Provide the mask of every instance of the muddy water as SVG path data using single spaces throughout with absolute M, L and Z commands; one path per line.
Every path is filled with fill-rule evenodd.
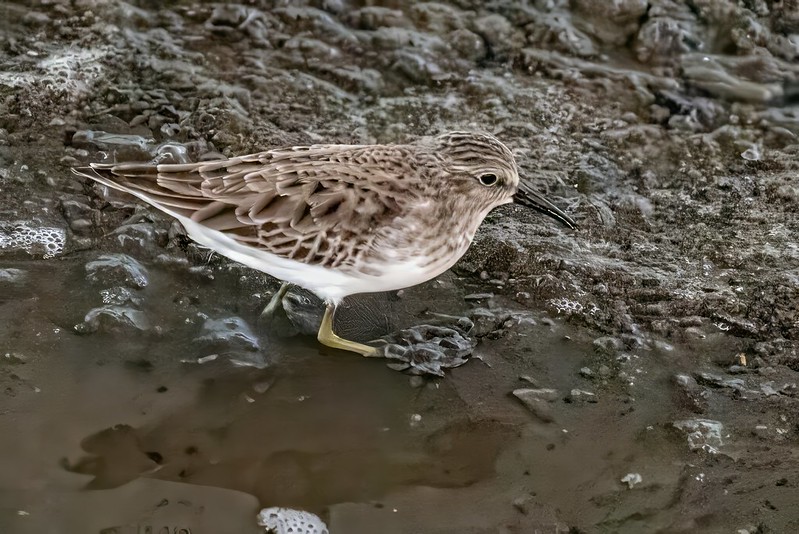
M 10 261 L 10 266 L 27 271 L 29 279 L 2 304 L 5 337 L 18 347 L 4 361 L 5 411 L 1 448 L 12 461 L 2 463 L 3 480 L 16 482 L 2 493 L 8 532 L 139 532 L 167 528 L 196 532 L 255 532 L 254 517 L 261 506 L 282 506 L 316 512 L 334 532 L 436 532 L 493 531 L 499 523 L 516 532 L 555 531 L 572 525 L 595 524 L 612 531 L 636 532 L 640 527 L 673 524 L 673 492 L 683 484 L 687 466 L 685 438 L 663 421 L 677 408 L 664 385 L 689 356 L 678 351 L 648 353 L 660 365 L 648 370 L 629 366 L 641 398 L 601 391 L 598 399 L 581 400 L 571 390 L 578 386 L 597 391 L 589 379 L 575 380 L 593 350 L 589 333 L 527 312 L 524 323 L 506 328 L 498 339 L 484 339 L 471 363 L 449 372 L 445 380 L 418 380 L 387 368 L 382 360 L 367 360 L 318 347 L 312 336 L 279 337 L 257 326 L 258 307 L 240 303 L 242 269 L 221 267 L 213 281 L 189 282 L 191 274 L 157 266 L 148 267 L 147 287 L 140 289 L 152 326 L 141 332 L 128 326 L 76 336 L 83 310 L 95 305 L 103 289 L 86 287 L 84 261 L 65 258 L 51 262 Z M 257 366 L 233 364 L 228 353 L 209 361 L 209 346 L 197 341 L 199 311 L 238 309 L 260 345 Z M 438 297 L 443 310 L 459 280 L 451 277 L 402 293 L 408 310 Z M 532 413 L 508 393 L 515 389 L 539 389 L 542 384 L 552 391 Z M 645 497 L 619 483 L 630 472 L 645 476 Z M 648 510 L 646 517 L 629 517 L 631 508 Z M 475 306 L 461 303 L 462 314 Z
M 457 531 L 469 527 L 492 528 L 498 519 L 521 528 L 549 528 L 604 515 L 583 507 L 587 499 L 620 492 L 617 479 L 635 466 L 646 467 L 648 478 L 675 478 L 673 463 L 683 446 L 666 440 L 663 429 L 642 431 L 669 402 L 653 394 L 646 408 L 627 416 L 627 429 L 601 424 L 619 417 L 611 403 L 562 406 L 559 398 L 552 406 L 558 424 L 534 419 L 507 391 L 526 384 L 517 377 L 520 368 L 564 392 L 570 385 L 586 350 L 585 341 L 563 339 L 568 331 L 562 324 L 525 326 L 514 341 L 440 380 L 411 385 L 409 377 L 388 369 L 382 361 L 369 361 L 319 348 L 310 336 L 265 341 L 264 355 L 275 360 L 262 369 L 235 366 L 219 359 L 196 364 L 205 355 L 191 336 L 182 332 L 76 335 L 69 327 L 92 294 L 58 281 L 71 271 L 83 271 L 83 263 L 66 260 L 30 272 L 29 286 L 4 305 L 4 324 L 12 325 L 7 338 L 22 339 L 31 331 L 36 342 L 18 353 L 19 363 L 6 362 L 6 409 L 14 413 L 1 447 L 16 461 L 3 464 L 4 480 L 18 480 L 25 489 L 4 492 L 4 506 L 21 514 L 6 524 L 14 532 L 91 532 L 118 526 L 114 532 L 135 532 L 134 526 L 174 525 L 200 532 L 250 532 L 257 503 L 311 510 L 327 518 L 332 531 L 367 532 Z M 152 322 L 165 326 L 176 322 L 172 300 L 186 282 L 156 268 L 148 288 Z M 186 292 L 212 301 L 231 300 L 238 288 L 218 283 Z M 510 504 L 516 500 L 534 513 L 527 517 Z M 585 428 L 585 418 L 593 419 L 602 432 Z

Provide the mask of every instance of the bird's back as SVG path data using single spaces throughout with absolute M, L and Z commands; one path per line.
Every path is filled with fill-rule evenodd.
M 73 171 L 109 187 L 132 194 L 182 221 L 187 220 L 200 225 L 206 230 L 220 232 L 239 243 L 294 261 L 347 271 L 369 269 L 368 258 L 373 255 L 376 230 L 406 212 L 421 194 L 417 147 L 400 145 L 374 146 L 346 145 L 319 145 L 269 151 L 206 163 L 170 164 L 126 163 L 110 164 L 93 164 Z

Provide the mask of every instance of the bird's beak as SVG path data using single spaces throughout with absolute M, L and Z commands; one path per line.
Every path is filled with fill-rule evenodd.
M 513 198 L 515 203 L 528 207 L 550 216 L 572 229 L 577 227 L 576 223 L 571 218 L 524 182 L 520 181 L 518 189 Z

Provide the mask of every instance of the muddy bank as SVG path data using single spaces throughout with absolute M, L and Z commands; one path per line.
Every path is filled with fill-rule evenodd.
M 786 532 L 798 528 L 799 468 L 795 460 L 799 321 L 798 112 L 799 11 L 789 2 L 535 2 L 363 3 L 327 1 L 238 4 L 57 2 L 3 4 L 0 94 L 0 292 L 3 404 L 3 526 L 17 532 L 41 532 L 44 525 L 69 519 L 72 531 L 98 530 L 155 517 L 220 524 L 216 532 L 253 530 L 259 507 L 286 506 L 317 512 L 336 532 L 486 532 L 570 528 L 585 532 L 710 531 Z M 321 352 L 301 320 L 266 328 L 256 316 L 277 283 L 190 244 L 172 221 L 123 197 L 109 197 L 69 175 L 71 165 L 106 158 L 147 158 L 159 149 L 197 160 L 291 144 L 401 142 L 454 129 L 490 130 L 515 151 L 523 175 L 579 221 L 579 231 L 565 231 L 519 208 L 505 207 L 490 215 L 465 258 L 441 280 L 396 295 L 354 298 L 340 325 L 365 338 L 432 319 L 431 311 L 472 320 L 475 357 L 440 380 L 406 376 L 383 365 Z M 208 506 L 205 516 L 158 505 L 162 500 Z M 210 503 L 230 499 L 227 509 L 202 504 L 208 486 Z

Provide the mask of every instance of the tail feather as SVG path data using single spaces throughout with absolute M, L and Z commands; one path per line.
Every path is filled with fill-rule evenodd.
M 72 168 L 74 174 L 91 179 L 112 189 L 131 194 L 165 212 L 186 217 L 210 204 L 214 200 L 204 197 L 199 187 L 190 185 L 191 180 L 183 181 L 172 177 L 165 179 L 157 174 L 156 166 L 141 164 L 93 164 L 89 167 Z

